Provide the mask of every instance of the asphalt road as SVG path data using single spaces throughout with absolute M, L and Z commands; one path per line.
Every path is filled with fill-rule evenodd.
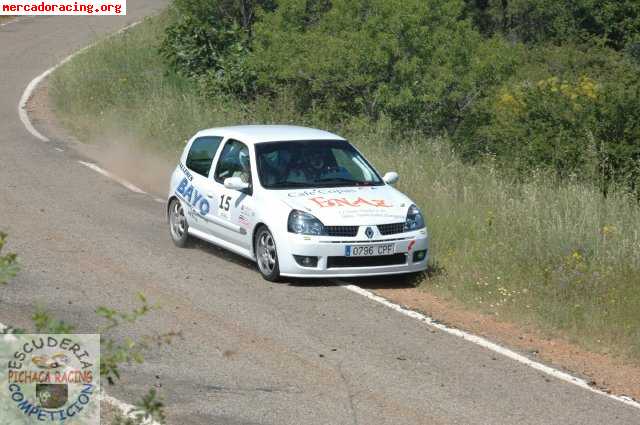
M 133 329 L 122 329 L 121 336 L 181 329 L 184 338 L 150 353 L 145 364 L 127 369 L 120 386 L 109 389 L 111 395 L 130 402 L 152 386 L 159 388 L 167 405 L 170 423 L 179 424 L 636 424 L 640 423 L 640 411 L 547 376 L 460 339 L 438 331 L 328 282 L 269 284 L 263 281 L 250 263 L 205 244 L 185 250 L 175 248 L 169 238 L 162 207 L 147 196 L 134 193 L 77 163 L 77 155 L 62 140 L 44 144 L 27 133 L 17 115 L 17 102 L 30 80 L 65 56 L 96 38 L 160 9 L 162 2 L 130 0 L 127 18 L 33 17 L 0 28 L 0 227 L 10 232 L 10 248 L 21 255 L 23 270 L 11 284 L 0 288 L 0 322 L 26 326 L 36 305 L 77 324 L 80 331 L 95 330 L 96 320 L 93 310 L 100 304 L 123 309 L 132 307 L 138 290 L 163 307 Z

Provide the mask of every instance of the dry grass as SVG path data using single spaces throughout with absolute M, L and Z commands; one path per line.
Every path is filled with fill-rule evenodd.
M 426 213 L 433 242 L 432 257 L 433 275 L 422 283 L 422 287 L 455 298 L 483 311 L 521 322 L 533 322 L 550 330 L 561 330 L 591 350 L 607 352 L 613 350 L 639 360 L 640 348 L 640 210 L 632 197 L 615 192 L 606 199 L 595 189 L 586 185 L 568 182 L 560 185 L 543 175 L 533 176 L 527 184 L 509 182 L 502 178 L 490 162 L 473 167 L 460 163 L 443 141 L 412 140 L 390 146 L 383 141 L 370 143 L 374 138 L 361 138 L 367 153 L 381 169 L 397 169 L 402 177 L 401 189 L 410 194 Z M 360 135 L 351 138 L 357 142 Z

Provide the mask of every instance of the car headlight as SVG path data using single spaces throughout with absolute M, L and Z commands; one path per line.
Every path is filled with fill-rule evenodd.
M 288 219 L 288 231 L 292 233 L 307 235 L 315 235 L 317 236 L 325 234 L 324 225 L 317 218 L 310 214 L 299 210 L 292 210 Z
M 408 211 L 404 227 L 404 231 L 411 231 L 421 229 L 425 227 L 424 219 L 420 211 L 416 205 L 411 205 Z

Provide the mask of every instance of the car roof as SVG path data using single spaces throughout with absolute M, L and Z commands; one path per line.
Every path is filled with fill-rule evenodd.
M 246 143 L 251 144 L 266 142 L 286 141 L 319 140 L 345 140 L 345 139 L 327 131 L 299 126 L 285 125 L 244 125 L 240 126 L 235 126 L 212 128 L 199 131 L 195 137 L 210 136 L 217 136 L 233 138 Z

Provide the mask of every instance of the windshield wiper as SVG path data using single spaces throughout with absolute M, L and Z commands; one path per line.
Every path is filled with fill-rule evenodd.
M 313 186 L 309 183 L 299 182 L 293 182 L 283 181 L 281 182 L 277 182 L 268 186 L 268 188 L 275 188 L 290 187 L 294 188 L 295 187 L 309 187 Z
M 348 183 L 349 185 L 360 186 L 367 186 L 374 185 L 374 182 L 363 181 L 359 181 L 351 179 L 337 177 L 334 177 L 330 178 L 323 178 L 315 181 L 318 183 L 318 182 L 327 183 Z
M 351 179 L 344 178 L 338 177 L 333 177 L 329 178 L 322 178 L 315 181 L 318 182 L 347 182 L 356 184 L 361 182 Z

